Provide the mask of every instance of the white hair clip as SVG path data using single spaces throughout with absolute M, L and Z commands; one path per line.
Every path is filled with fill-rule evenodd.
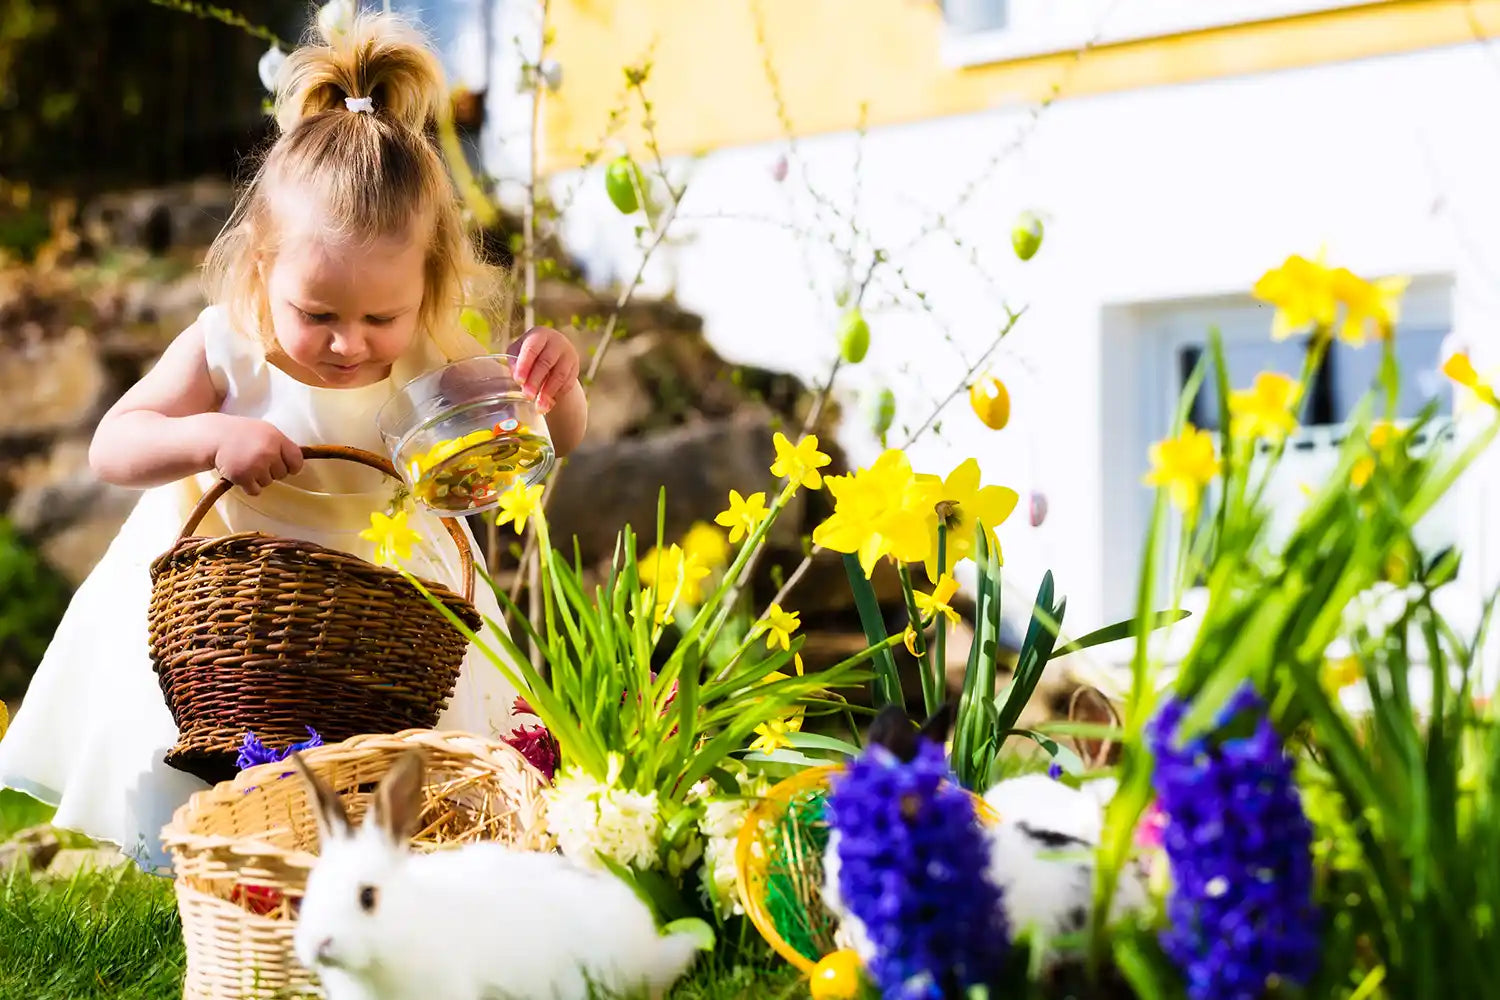
M 361 112 L 372 113 L 374 109 L 372 97 L 365 97 L 346 97 L 345 100 L 346 107 L 349 111 L 357 113 Z

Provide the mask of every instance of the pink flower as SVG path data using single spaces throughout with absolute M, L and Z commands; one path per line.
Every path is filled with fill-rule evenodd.
M 511 709 L 513 714 L 520 714 L 536 716 L 536 712 L 529 704 L 523 696 L 518 695 L 514 701 Z
M 1167 820 L 1166 814 L 1161 808 L 1158 800 L 1153 799 L 1142 816 L 1135 830 L 1135 843 L 1138 848 L 1147 851 L 1161 850 L 1163 842 L 1163 833 Z
M 557 743 L 545 726 L 538 725 L 531 727 L 521 727 L 505 738 L 505 742 L 515 749 L 551 783 L 560 763 L 560 752 Z

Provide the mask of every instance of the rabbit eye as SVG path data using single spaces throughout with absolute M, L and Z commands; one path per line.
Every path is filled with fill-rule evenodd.
M 359 904 L 362 910 L 368 913 L 372 913 L 375 909 L 377 903 L 378 895 L 376 887 L 371 885 L 365 885 L 360 888 L 359 895 Z

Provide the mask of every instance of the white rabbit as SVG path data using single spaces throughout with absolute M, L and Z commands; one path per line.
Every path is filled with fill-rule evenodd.
M 659 935 L 650 909 L 619 878 L 579 868 L 558 854 L 519 851 L 497 843 L 482 843 L 422 855 L 408 849 L 422 808 L 422 758 L 414 750 L 400 758 L 377 788 L 368 817 L 357 831 L 352 829 L 341 800 L 295 754 L 292 759 L 310 788 L 320 829 L 320 857 L 309 878 L 293 941 L 297 959 L 317 973 L 330 1000 L 585 1000 L 591 985 L 659 997 L 693 964 L 696 940 L 686 935 Z

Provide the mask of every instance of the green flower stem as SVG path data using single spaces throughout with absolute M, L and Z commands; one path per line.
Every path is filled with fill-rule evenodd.
M 935 712 L 946 698 L 946 639 L 947 625 L 946 616 L 938 615 L 936 622 L 937 627 L 930 664 L 933 675 L 932 681 L 933 699 L 926 707 L 929 715 Z M 937 533 L 937 568 L 939 580 L 947 571 L 947 526 L 940 521 Z
M 923 622 L 915 601 L 915 593 L 909 569 L 904 563 L 897 567 L 909 624 L 916 637 L 915 646 L 924 705 L 930 715 L 935 695 L 931 687 L 930 650 L 926 643 Z

